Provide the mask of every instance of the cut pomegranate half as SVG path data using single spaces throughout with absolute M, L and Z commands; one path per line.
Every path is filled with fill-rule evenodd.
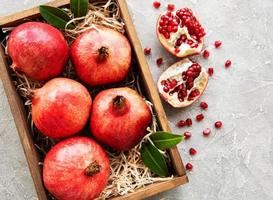
M 167 102 L 174 107 L 185 107 L 190 105 L 194 102 L 201 96 L 205 89 L 207 85 L 208 81 L 208 75 L 205 68 L 201 67 L 198 63 L 193 62 L 188 59 L 184 59 L 169 67 L 166 71 L 163 72 L 159 79 L 157 84 L 159 92 L 163 99 Z
M 174 12 L 168 11 L 160 15 L 157 22 L 156 30 L 158 38 L 163 47 L 172 54 L 177 57 L 185 57 L 191 55 L 200 53 L 202 49 L 204 41 L 203 39 L 206 33 L 205 32 L 194 12 L 188 8 L 183 8 Z

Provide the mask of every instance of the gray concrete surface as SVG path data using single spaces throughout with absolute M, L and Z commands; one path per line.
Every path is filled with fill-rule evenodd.
M 273 108 L 272 104 L 273 92 L 273 12 L 273 0 L 259 0 L 228 0 L 224 1 L 218 0 L 205 1 L 201 0 L 172 0 L 179 7 L 187 6 L 193 8 L 198 14 L 205 27 L 207 34 L 205 45 L 211 52 L 209 60 L 199 59 L 203 67 L 214 66 L 215 74 L 211 79 L 208 87 L 201 99 L 209 102 L 209 109 L 204 112 L 206 120 L 199 123 L 194 123 L 193 127 L 187 130 L 192 131 L 193 135 L 192 139 L 179 145 L 179 149 L 185 163 L 190 161 L 194 166 L 193 172 L 189 173 L 190 184 L 159 195 L 150 199 L 221 200 L 273 200 Z M 0 132 L 0 150 L 1 154 L 0 169 L 0 199 L 35 199 L 36 196 L 24 156 L 2 86 L 0 84 Z M 152 47 L 152 55 L 147 58 L 155 81 L 167 66 L 173 63 L 174 59 L 162 49 L 155 36 L 155 24 L 158 14 L 165 9 L 168 1 L 161 0 L 163 6 L 158 10 L 153 9 L 152 0 L 127 0 L 136 27 L 143 46 Z M 184 119 L 188 117 L 193 117 L 201 111 L 197 103 L 185 109 L 173 109 L 164 104 L 173 132 L 182 133 L 187 129 L 180 130 L 175 127 L 175 123 L 180 119 Z M 45 1 L 31 0 L 20 1 L 0 0 L 0 16 L 17 11 Z M 210 138 L 202 138 L 201 131 L 207 127 L 211 127 L 214 121 L 220 119 L 224 124 L 223 129 L 219 131 L 214 130 Z M 223 40 L 223 48 L 215 50 L 212 44 L 217 39 Z M 196 147 L 198 154 L 192 158 L 189 157 L 187 152 L 190 147 Z M 222 66 L 226 59 L 231 59 L 234 64 L 227 70 Z M 156 66 L 155 61 L 158 56 L 164 57 L 164 63 L 160 68 Z

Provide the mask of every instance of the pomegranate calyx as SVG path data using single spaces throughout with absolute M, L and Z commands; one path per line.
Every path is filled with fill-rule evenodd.
M 106 59 L 109 55 L 109 49 L 106 47 L 103 46 L 99 48 L 98 51 L 98 59 L 99 61 L 103 61 L 106 60 Z
M 101 164 L 100 166 L 96 160 L 94 161 L 87 166 L 84 171 L 84 174 L 87 176 L 92 176 L 99 173 L 101 169 Z

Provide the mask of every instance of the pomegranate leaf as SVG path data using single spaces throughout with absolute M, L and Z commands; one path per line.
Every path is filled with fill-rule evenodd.
M 88 11 L 88 2 L 90 1 L 86 0 L 70 0 L 70 6 L 71 10 L 74 15 L 74 17 L 81 17 L 86 15 Z
M 165 160 L 163 156 L 155 146 L 148 140 L 142 144 L 141 152 L 141 156 L 144 163 L 151 171 L 160 176 L 161 176 L 165 177 L 169 175 L 167 165 Z
M 183 136 L 181 135 L 176 135 L 171 133 L 160 131 L 158 132 L 156 132 L 151 135 L 150 138 L 153 142 L 156 147 L 162 150 L 163 150 L 174 147 L 174 146 L 178 144 L 183 140 Z
M 69 22 L 71 20 L 68 14 L 62 10 L 58 8 L 49 6 L 41 6 L 39 7 L 40 13 L 45 20 L 50 24 L 57 28 L 61 29 L 65 29 L 67 22 Z M 75 27 L 73 24 L 69 24 L 67 28 L 72 29 Z

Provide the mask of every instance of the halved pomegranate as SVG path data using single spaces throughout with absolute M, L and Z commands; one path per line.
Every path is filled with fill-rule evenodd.
M 168 11 L 160 15 L 157 22 L 156 30 L 158 38 L 163 47 L 172 54 L 177 57 L 183 57 L 195 54 L 200 53 L 203 46 L 203 39 L 206 33 L 205 32 L 194 12 L 188 8 L 183 8 L 174 12 Z
M 159 79 L 157 84 L 159 92 L 164 100 L 174 107 L 185 107 L 190 105 L 199 98 L 204 91 L 207 85 L 208 81 L 208 75 L 205 69 L 197 63 L 195 63 L 188 59 L 184 59 L 169 67 L 165 72 L 163 72 Z

